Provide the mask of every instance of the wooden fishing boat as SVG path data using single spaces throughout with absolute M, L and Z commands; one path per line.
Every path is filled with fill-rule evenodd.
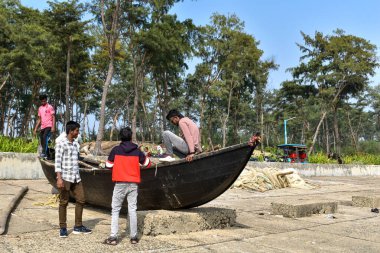
M 149 210 L 164 209 L 169 210 L 190 208 L 199 206 L 208 202 L 218 197 L 230 187 L 238 177 L 246 165 L 255 147 L 247 144 L 239 144 L 212 152 L 204 153 L 194 156 L 193 162 L 188 162 L 184 159 L 179 160 L 169 163 L 162 163 L 147 169 L 141 170 L 141 177 L 142 181 L 139 186 L 138 199 L 138 210 Z M 114 184 L 111 179 L 111 171 L 107 169 L 101 169 L 90 163 L 86 166 L 81 166 L 80 173 L 85 192 L 85 199 L 88 204 L 104 207 L 110 209 L 113 189 Z M 54 171 L 54 161 L 44 160 L 40 160 L 45 175 L 51 184 L 56 188 L 56 175 Z M 122 207 L 127 208 L 126 199 Z

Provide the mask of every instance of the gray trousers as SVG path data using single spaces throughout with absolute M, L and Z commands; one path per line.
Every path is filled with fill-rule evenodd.
M 112 199 L 112 209 L 111 232 L 111 236 L 116 238 L 118 233 L 119 227 L 119 223 L 118 223 L 120 212 L 125 196 L 127 196 L 128 208 L 129 221 L 130 233 L 130 238 L 137 238 L 137 207 L 138 185 L 135 183 L 125 183 L 119 182 L 115 184 Z
M 162 133 L 163 142 L 166 148 L 166 154 L 171 155 L 176 154 L 178 157 L 183 158 L 189 153 L 189 148 L 187 144 L 184 139 L 176 135 L 170 131 L 167 130 Z

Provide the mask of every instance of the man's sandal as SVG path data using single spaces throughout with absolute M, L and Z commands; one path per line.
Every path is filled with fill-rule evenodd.
M 114 246 L 118 244 L 118 241 L 116 237 L 110 237 L 106 239 L 103 241 L 103 244 L 112 245 Z
M 139 242 L 138 238 L 131 238 L 130 241 L 131 244 L 137 244 Z

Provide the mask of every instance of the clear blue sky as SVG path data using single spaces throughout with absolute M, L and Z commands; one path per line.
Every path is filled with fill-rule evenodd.
M 275 62 L 280 65 L 279 69 L 271 73 L 268 85 L 268 89 L 279 88 L 282 81 L 290 79 L 290 75 L 285 70 L 298 64 L 300 52 L 295 43 L 303 43 L 300 31 L 311 35 L 318 31 L 328 34 L 338 28 L 343 29 L 347 33 L 367 39 L 378 47 L 378 55 L 380 55 L 380 0 L 265 0 L 185 0 L 172 8 L 171 13 L 176 13 L 180 20 L 191 18 L 196 25 L 204 25 L 209 23 L 210 17 L 215 12 L 226 15 L 235 13 L 246 25 L 245 31 L 255 37 L 260 43 L 259 48 L 264 51 L 264 58 L 274 58 Z M 31 7 L 42 9 L 47 7 L 46 1 L 38 0 L 21 0 L 22 4 Z M 380 84 L 380 69 L 377 69 L 375 77 L 371 78 L 373 86 Z

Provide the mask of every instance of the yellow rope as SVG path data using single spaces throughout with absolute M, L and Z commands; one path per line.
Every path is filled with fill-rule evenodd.
M 50 196 L 46 202 L 38 202 L 32 204 L 35 206 L 43 206 L 58 207 L 59 198 L 59 194 L 53 194 L 51 197 Z

